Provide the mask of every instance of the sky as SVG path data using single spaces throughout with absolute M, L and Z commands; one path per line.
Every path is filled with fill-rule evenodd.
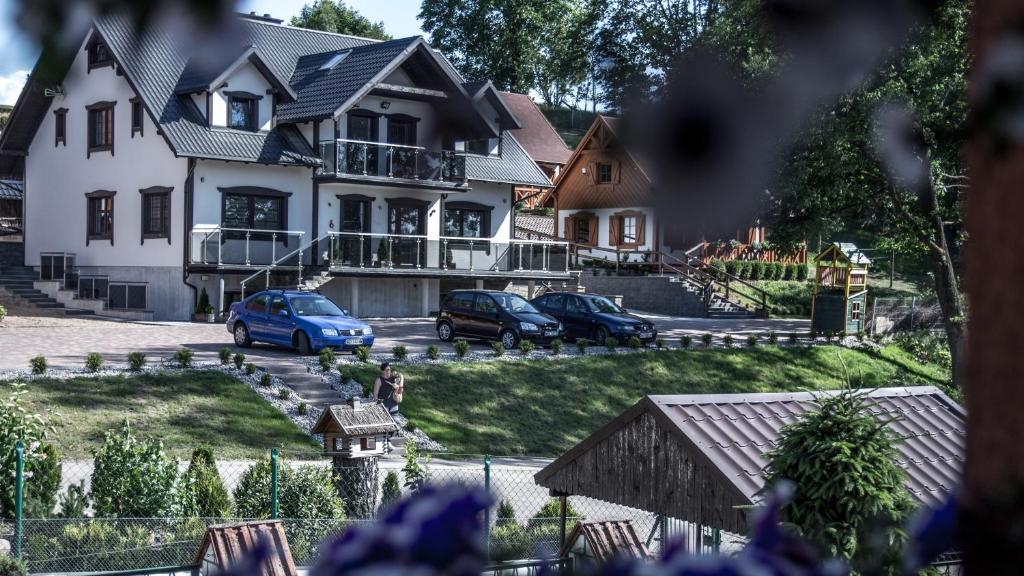
M 29 72 L 32 68 L 38 55 L 38 50 L 30 39 L 21 32 L 15 21 L 14 13 L 16 6 L 15 0 L 0 0 L 0 53 L 3 57 L 0 61 L 0 104 L 14 104 Z M 346 4 L 354 8 L 372 21 L 383 21 L 387 32 L 396 38 L 422 34 L 417 16 L 421 0 L 346 0 Z M 241 12 L 255 11 L 259 14 L 269 13 L 273 17 L 287 21 L 299 12 L 304 4 L 312 0 L 238 0 L 237 10 Z

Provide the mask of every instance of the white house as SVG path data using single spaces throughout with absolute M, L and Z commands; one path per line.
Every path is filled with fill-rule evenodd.
M 420 37 L 380 41 L 289 27 L 266 17 L 239 15 L 242 37 L 236 49 L 213 57 L 192 54 L 164 30 L 150 29 L 140 36 L 125 15 L 98 18 L 63 71 L 37 64 L 0 139 L 0 172 L 24 162 L 25 259 L 76 301 L 159 319 L 189 318 L 203 289 L 219 311 L 241 295 L 269 286 L 293 286 L 315 275 L 320 291 L 357 315 L 422 316 L 436 309 L 442 294 L 459 286 L 568 278 L 567 244 L 514 239 L 513 191 L 516 186 L 551 187 L 548 179 L 515 139 L 520 124 L 490 82 L 467 83 Z

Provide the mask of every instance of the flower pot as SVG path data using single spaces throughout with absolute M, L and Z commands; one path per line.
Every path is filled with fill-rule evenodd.
M 204 313 L 194 313 L 193 316 L 193 321 L 198 322 L 205 322 L 207 317 L 208 316 Z
M 216 314 L 214 313 L 209 313 L 205 315 L 206 321 L 209 323 L 215 323 L 216 321 Z

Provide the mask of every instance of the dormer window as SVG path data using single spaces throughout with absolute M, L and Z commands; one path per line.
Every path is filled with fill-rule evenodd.
M 101 40 L 97 39 L 88 46 L 88 69 L 91 70 L 97 68 L 109 66 L 113 65 L 113 58 L 108 46 Z
M 259 128 L 258 113 L 259 96 L 247 93 L 234 92 L 228 94 L 228 124 L 230 128 L 249 131 L 257 131 Z

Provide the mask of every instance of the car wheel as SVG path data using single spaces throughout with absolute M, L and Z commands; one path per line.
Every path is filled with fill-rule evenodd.
M 310 342 L 308 337 L 305 332 L 299 331 L 296 337 L 296 347 L 300 355 L 305 356 L 309 355 L 311 352 Z
M 516 332 L 510 329 L 505 329 L 500 335 L 501 341 L 506 350 L 515 350 L 519 342 L 519 337 Z
M 252 342 L 248 329 L 242 322 L 237 322 L 234 327 L 233 332 L 235 344 L 240 347 L 247 348 L 251 346 Z
M 598 326 L 595 332 L 595 341 L 597 345 L 604 345 L 605 341 L 610 337 L 610 333 L 608 329 L 604 326 Z
M 447 322 L 443 322 L 438 325 L 437 330 L 438 336 L 442 342 L 451 342 L 454 338 L 454 330 L 451 324 Z

